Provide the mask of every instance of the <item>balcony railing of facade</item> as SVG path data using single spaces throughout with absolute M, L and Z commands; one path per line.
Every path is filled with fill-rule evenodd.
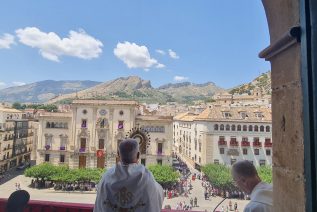
M 230 146 L 236 147 L 239 146 L 239 142 L 235 140 L 230 140 Z
M 226 146 L 227 145 L 227 141 L 223 140 L 219 140 L 218 143 L 219 146 Z
M 246 141 L 242 141 L 241 144 L 241 146 L 245 147 L 249 147 L 250 146 L 250 142 Z
M 65 146 L 60 146 L 59 150 L 63 151 L 67 149 L 66 148 Z
M 47 150 L 48 150 L 52 147 L 49 145 L 45 145 L 44 149 L 45 148 Z
M 264 144 L 264 148 L 265 147 L 269 148 L 272 147 L 272 142 L 268 141 L 267 140 Z
M 59 211 L 64 212 L 68 211 L 73 212 L 92 212 L 93 210 L 94 205 L 92 204 L 75 203 L 57 202 L 48 201 L 30 200 L 24 211 L 39 211 L 44 212 Z M 6 203 L 7 203 L 7 199 L 0 198 L 0 211 L 5 211 Z M 178 210 L 162 209 L 161 212 L 183 212 L 183 210 Z
M 83 148 L 83 147 L 79 149 L 79 152 L 82 153 L 86 152 L 86 148 Z
M 254 141 L 253 143 L 253 147 L 262 147 L 262 143 L 258 141 Z

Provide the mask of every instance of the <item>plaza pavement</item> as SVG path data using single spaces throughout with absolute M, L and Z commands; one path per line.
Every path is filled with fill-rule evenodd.
M 27 178 L 20 174 L 9 180 L 5 184 L 0 185 L 0 198 L 8 198 L 11 193 L 15 191 L 15 184 L 20 183 L 21 189 L 29 192 L 32 200 L 52 201 L 59 202 L 85 203 L 93 204 L 95 200 L 96 196 L 96 192 L 67 192 L 55 191 L 52 189 L 38 189 L 30 188 L 31 178 Z M 191 210 L 196 211 L 203 211 L 207 210 L 208 212 L 213 211 L 214 207 L 223 199 L 219 197 L 212 197 L 208 200 L 204 200 L 204 189 L 201 184 L 201 180 L 196 180 L 192 182 L 193 188 L 190 193 L 188 197 L 178 197 L 170 199 L 165 198 L 163 203 L 163 207 L 166 205 L 171 205 L 172 209 L 176 209 L 176 204 L 180 202 L 184 202 L 188 204 L 191 197 L 197 197 L 199 207 L 195 207 Z M 249 202 L 244 200 L 239 200 L 231 199 L 232 203 L 237 202 L 239 211 L 243 211 L 244 206 Z M 222 204 L 226 210 L 229 200 L 225 200 Z M 220 211 L 221 205 L 218 207 L 218 211 Z

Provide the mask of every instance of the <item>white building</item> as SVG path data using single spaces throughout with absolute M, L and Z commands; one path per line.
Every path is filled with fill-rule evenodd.
M 172 117 L 146 116 L 139 115 L 138 106 L 137 102 L 133 101 L 105 100 L 74 100 L 72 104 L 70 113 L 46 113 L 40 114 L 39 121 L 37 163 L 48 162 L 55 164 L 67 164 L 72 168 L 85 167 L 89 168 L 111 166 L 118 160 L 117 155 L 118 144 L 125 138 L 134 138 L 138 140 L 140 145 L 141 161 L 144 164 L 171 164 L 172 142 Z
M 237 161 L 242 159 L 251 161 L 256 165 L 272 165 L 272 160 L 271 109 L 258 107 L 231 107 L 211 106 L 198 115 L 188 113 L 180 114 L 175 117 L 173 126 L 174 130 L 174 151 L 190 163 L 196 166 L 204 165 L 210 163 L 218 163 L 230 165 Z

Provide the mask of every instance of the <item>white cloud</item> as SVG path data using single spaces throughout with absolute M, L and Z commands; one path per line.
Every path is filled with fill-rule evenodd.
M 52 32 L 47 33 L 41 31 L 35 27 L 25 27 L 27 28 L 15 30 L 20 42 L 24 44 L 33 48 L 38 48 L 40 53 L 43 57 L 52 61 L 58 62 L 61 56 L 68 56 L 77 57 L 83 59 L 87 59 L 98 58 L 102 51 L 103 46 L 102 42 L 89 35 L 83 30 L 75 31 L 69 31 L 68 37 L 60 38 L 56 33 Z
M 0 88 L 4 88 L 6 85 L 6 83 L 2 82 L 0 82 Z
M 156 52 L 162 55 L 165 55 L 166 54 L 165 51 L 161 50 L 162 49 L 157 49 Z
M 13 35 L 5 33 L 3 36 L 0 36 L 0 49 L 4 48 L 5 49 L 10 49 L 12 44 L 15 44 L 14 37 Z
M 124 62 L 127 66 L 129 68 L 141 68 L 147 71 L 152 67 L 161 68 L 165 67 L 165 65 L 158 63 L 157 59 L 151 58 L 151 57 L 147 47 L 145 46 L 140 46 L 134 43 L 131 43 L 126 41 L 122 43 L 119 42 L 114 50 L 114 55 Z
M 190 79 L 188 77 L 180 76 L 174 76 L 174 81 L 181 82 L 179 81 L 184 81 Z
M 177 52 L 175 52 L 171 49 L 169 49 L 168 52 L 170 57 L 174 59 L 179 59 L 180 57 L 175 53 Z
M 11 83 L 15 86 L 21 86 L 26 84 L 27 83 L 15 81 Z

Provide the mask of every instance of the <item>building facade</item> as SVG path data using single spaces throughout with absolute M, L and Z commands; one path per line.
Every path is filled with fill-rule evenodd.
M 262 165 L 272 165 L 272 140 L 271 109 L 258 107 L 231 107 L 211 106 L 199 114 L 191 114 L 187 113 L 181 114 L 175 117 L 173 126 L 174 130 L 174 152 L 179 155 L 196 167 L 210 163 L 214 163 L 230 165 L 239 160 L 249 160 L 257 166 Z
M 124 138 L 134 138 L 138 140 L 140 145 L 141 161 L 144 165 L 157 163 L 164 164 L 171 163 L 172 143 L 172 117 L 146 116 L 139 115 L 138 107 L 138 103 L 134 101 L 100 100 L 74 100 L 71 106 L 71 112 L 67 113 L 43 113 L 39 115 L 39 123 L 37 149 L 37 163 L 48 162 L 55 164 L 66 164 L 73 168 L 99 168 L 110 167 L 118 161 L 117 152 L 118 145 Z
M 25 114 L 18 110 L 10 108 L 5 108 L 1 107 L 0 110 L 0 174 L 26 161 L 30 161 L 30 157 L 33 147 L 33 137 L 34 135 L 32 122 L 26 119 Z

